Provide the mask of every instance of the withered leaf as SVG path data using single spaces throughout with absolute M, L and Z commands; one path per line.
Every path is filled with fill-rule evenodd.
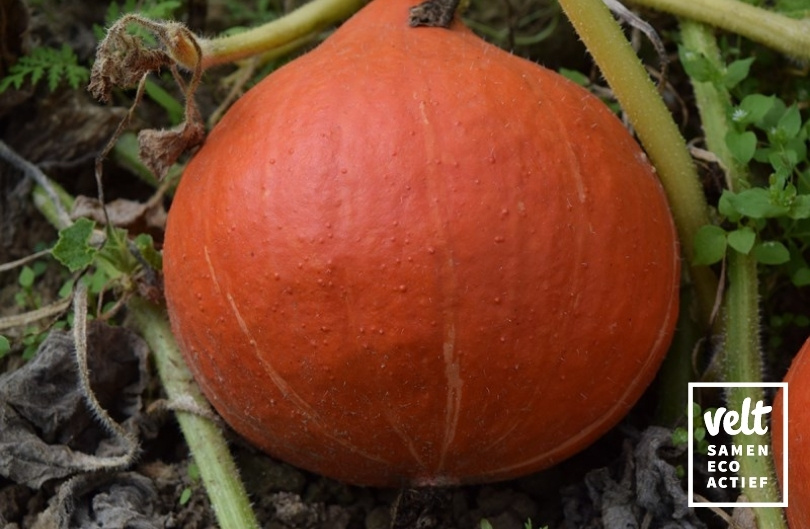
M 162 230 L 165 225 L 166 217 L 166 211 L 161 202 L 151 204 L 125 199 L 117 199 L 106 203 L 107 215 L 111 224 L 116 227 L 126 228 L 139 233 L 151 230 Z M 85 196 L 77 196 L 70 214 L 74 220 L 80 218 L 89 218 L 103 225 L 106 221 L 103 209 L 98 199 Z
M 672 445 L 672 431 L 659 427 L 650 427 L 639 434 L 634 446 L 627 440 L 621 458 L 609 467 L 594 469 L 587 473 L 583 483 L 563 488 L 563 507 L 566 523 L 573 527 L 603 527 L 607 529 L 619 529 L 645 527 L 659 527 L 663 529 L 705 529 L 705 525 L 687 505 L 686 494 L 671 462 L 666 459 L 681 455 L 685 449 Z
M 140 156 L 144 164 L 160 179 L 164 178 L 170 168 L 180 157 L 184 153 L 200 145 L 205 137 L 205 128 L 201 119 L 191 119 L 172 129 L 160 130 L 149 129 L 141 131 L 138 136 L 140 147 Z
M 62 331 L 52 331 L 32 360 L 20 369 L 0 376 L 0 476 L 33 488 L 39 488 L 47 481 L 92 471 L 101 459 L 118 455 L 127 451 L 122 440 L 114 438 L 97 422 L 88 409 L 78 380 L 73 341 L 70 334 Z M 102 406 L 126 428 L 134 429 L 140 416 L 141 395 L 146 383 L 146 359 L 148 346 L 132 331 L 95 322 L 90 327 L 88 338 L 88 362 L 92 387 Z

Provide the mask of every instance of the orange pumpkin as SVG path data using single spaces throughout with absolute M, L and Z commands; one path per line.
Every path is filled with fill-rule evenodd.
M 797 355 L 784 379 L 788 384 L 789 397 L 788 408 L 788 454 L 789 458 L 788 505 L 786 512 L 790 528 L 801 529 L 810 527 L 810 460 L 806 455 L 808 443 L 810 439 L 810 421 L 806 411 L 810 406 L 810 386 L 807 382 L 810 378 L 810 339 L 808 339 Z M 781 420 L 772 420 L 772 441 L 774 460 L 778 462 L 782 461 L 784 433 Z M 775 396 L 772 415 L 774 419 L 783 417 L 783 396 L 781 391 Z M 778 464 L 776 470 L 781 482 L 783 480 L 781 465 Z
M 383 486 L 471 483 L 506 479 L 545 468 L 587 446 L 623 417 L 651 381 L 669 344 L 678 311 L 679 256 L 676 235 L 663 191 L 642 151 L 609 109 L 586 91 L 554 73 L 488 45 L 456 21 L 451 29 L 408 27 L 408 11 L 417 0 L 374 0 L 315 50 L 276 71 L 238 101 L 213 131 L 187 168 L 170 211 L 165 243 L 165 287 L 171 321 L 180 345 L 202 389 L 225 420 L 244 437 L 271 454 L 306 469 L 352 483 Z

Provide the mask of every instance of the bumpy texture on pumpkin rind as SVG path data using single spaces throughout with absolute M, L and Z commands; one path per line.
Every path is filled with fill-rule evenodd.
M 596 98 L 556 74 L 490 46 L 457 23 L 452 30 L 407 27 L 411 0 L 375 0 L 318 48 L 273 73 L 234 105 L 188 166 L 171 208 L 165 242 L 166 293 L 173 329 L 199 383 L 218 411 L 238 432 L 273 455 L 310 470 L 352 483 L 387 486 L 483 482 L 509 478 L 545 468 L 585 447 L 624 416 L 653 378 L 670 340 L 677 313 L 679 262 L 676 236 L 664 194 L 641 150 L 616 118 Z
M 808 339 L 794 359 L 783 381 L 788 383 L 788 495 L 787 519 L 791 529 L 798 529 L 810 527 L 810 460 L 807 456 L 807 443 L 810 438 L 810 418 L 807 413 L 810 406 L 810 339 Z M 783 487 L 785 483 L 782 466 L 784 433 L 782 421 L 784 410 L 783 393 L 780 389 L 775 399 L 772 414 L 772 445 L 777 474 Z

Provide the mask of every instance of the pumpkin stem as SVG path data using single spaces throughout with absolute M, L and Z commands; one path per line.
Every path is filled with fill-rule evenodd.
M 427 0 L 416 6 L 410 8 L 410 13 L 409 24 L 413 27 L 425 26 L 426 27 L 438 27 L 447 28 L 450 26 L 460 2 L 460 0 Z
M 741 35 L 791 57 L 806 59 L 810 58 L 810 18 L 798 19 L 739 0 L 629 0 L 633 4 L 658 10 L 683 18 L 697 21 Z

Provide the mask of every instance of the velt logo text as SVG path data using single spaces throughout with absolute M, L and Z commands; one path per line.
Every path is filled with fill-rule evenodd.
M 722 421 L 723 431 L 729 435 L 737 435 L 741 433 L 747 435 L 754 435 L 752 434 L 764 435 L 768 432 L 768 428 L 763 420 L 763 416 L 771 412 L 772 406 L 765 406 L 763 401 L 759 400 L 751 411 L 751 398 L 745 398 L 743 402 L 741 413 L 721 407 L 717 409 L 714 413 L 708 411 L 704 413 L 704 418 L 706 429 L 711 436 L 715 436 L 719 434 Z

